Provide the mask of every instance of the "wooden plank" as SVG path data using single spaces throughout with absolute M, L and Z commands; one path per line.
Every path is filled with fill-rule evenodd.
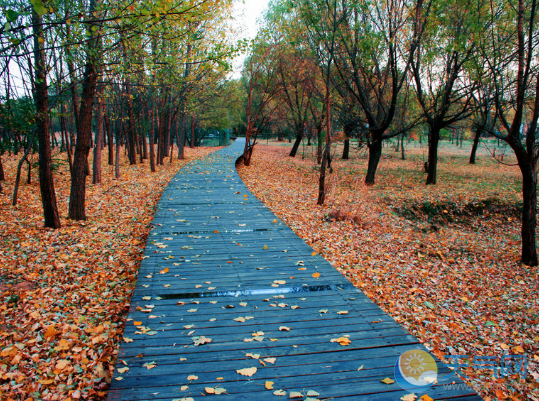
M 394 366 L 399 356 L 406 351 L 424 348 L 408 333 L 299 238 L 250 193 L 238 177 L 234 165 L 235 155 L 241 151 L 241 142 L 187 166 L 174 177 L 164 192 L 156 213 L 132 301 L 117 364 L 108 400 L 165 400 L 207 396 L 205 387 L 226 387 L 226 393 L 218 396 L 220 400 L 273 400 L 278 397 L 264 387 L 266 380 L 275 381 L 275 389 L 304 392 L 316 389 L 322 399 L 331 398 L 362 400 L 395 400 L 409 393 L 395 384 L 389 386 L 379 381 L 385 377 L 394 377 Z M 476 394 L 455 377 L 456 386 L 434 386 L 427 393 L 433 398 L 473 400 Z M 257 372 L 251 378 L 239 375 L 235 370 L 257 366 Z M 344 335 L 351 341 L 347 346 L 332 341 Z M 208 344 L 195 345 L 200 336 L 212 340 Z M 449 370 L 439 363 L 440 373 L 450 374 Z M 190 374 L 198 375 L 198 380 L 186 380 Z M 130 368 L 120 375 L 117 369 Z

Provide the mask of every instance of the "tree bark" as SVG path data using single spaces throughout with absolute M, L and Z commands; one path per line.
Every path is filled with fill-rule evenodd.
M 81 101 L 79 112 L 79 123 L 77 129 L 77 141 L 75 151 L 71 187 L 68 218 L 74 220 L 86 220 L 85 206 L 86 190 L 86 179 L 88 167 L 88 157 L 91 145 L 91 139 L 92 129 L 91 125 L 98 72 L 97 71 L 97 62 L 99 58 L 99 37 L 93 35 L 100 35 L 91 29 L 97 26 L 91 23 L 88 29 L 89 33 L 92 37 L 89 44 L 83 82 Z M 97 0 L 91 0 L 89 10 L 91 14 L 95 11 Z
M 522 263 L 531 266 L 537 266 L 539 262 L 537 254 L 536 245 L 537 207 L 537 172 L 534 164 L 532 165 L 527 164 L 525 168 L 521 165 L 521 169 L 523 177 L 522 191 L 523 197 L 522 225 L 521 229 L 522 243 Z
M 368 165 L 367 172 L 365 180 L 365 184 L 369 185 L 373 185 L 375 182 L 375 177 L 378 165 L 381 158 L 382 152 L 382 140 L 375 137 L 372 143 L 368 145 L 369 153 Z
M 34 33 L 35 83 L 34 101 L 36 108 L 36 127 L 39 145 L 39 177 L 45 227 L 56 229 L 61 227 L 53 181 L 51 147 L 49 128 L 48 91 L 46 78 L 47 68 L 45 57 L 43 25 L 41 16 L 32 8 L 32 20 Z
M 289 155 L 291 157 L 295 157 L 297 153 L 299 146 L 300 145 L 303 138 L 303 127 L 300 128 L 302 129 L 298 129 L 296 126 L 296 138 L 292 148 Z
M 348 160 L 349 158 L 350 145 L 350 141 L 349 139 L 345 139 L 344 142 L 344 147 L 342 157 L 343 160 Z
M 437 177 L 438 148 L 440 137 L 440 127 L 435 125 L 431 125 L 430 130 L 430 136 L 428 154 L 428 164 L 426 185 L 435 185 Z
M 475 164 L 476 162 L 476 155 L 477 149 L 479 144 L 482 131 L 482 129 L 481 128 L 477 128 L 475 132 L 474 140 L 473 143 L 470 157 L 469 164 Z
M 113 166 L 114 164 L 114 137 L 111 126 L 110 121 L 110 120 L 107 113 L 105 113 L 104 116 L 104 121 L 107 134 L 108 157 L 108 165 Z
M 95 136 L 94 147 L 93 156 L 94 154 L 93 163 L 93 184 L 98 184 L 102 182 L 102 178 L 101 157 L 103 141 L 103 103 L 104 101 L 103 96 L 104 88 L 103 85 L 100 89 L 99 98 L 97 107 L 96 124 L 97 124 Z

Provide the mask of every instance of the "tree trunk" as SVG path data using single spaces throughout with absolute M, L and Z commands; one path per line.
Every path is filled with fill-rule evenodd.
M 77 128 L 77 141 L 75 150 L 68 217 L 73 220 L 86 220 L 85 208 L 86 188 L 86 179 L 88 167 L 88 157 L 90 149 L 92 129 L 91 127 L 97 78 L 98 75 L 96 66 L 99 56 L 98 52 L 99 38 L 94 36 L 90 41 L 87 55 L 79 114 L 79 125 Z M 89 8 L 90 14 L 95 11 L 97 0 L 91 0 Z M 93 28 L 97 26 L 91 23 L 88 28 L 90 35 L 94 35 Z
M 299 129 L 296 128 L 296 138 L 293 146 L 290 152 L 289 156 L 291 157 L 295 157 L 297 153 L 299 146 L 303 138 L 303 128 Z
M 401 134 L 401 160 L 405 160 L 405 154 L 404 143 L 405 133 Z
M 1 153 L 0 155 L 0 181 L 4 181 L 5 179 L 5 174 L 2 161 L 1 157 Z
M 382 139 L 375 137 L 372 143 L 368 145 L 369 152 L 368 167 L 365 182 L 368 185 L 373 185 L 375 181 L 375 177 L 377 169 L 382 153 Z
M 325 185 L 326 167 L 329 156 L 329 146 L 326 145 L 326 148 L 323 155 L 321 163 L 321 166 L 319 182 L 319 192 L 318 196 L 317 205 L 323 205 L 325 201 Z
M 482 129 L 481 128 L 477 128 L 475 132 L 474 140 L 473 143 L 470 157 L 469 164 L 475 164 L 476 162 L 476 155 L 477 149 L 479 144 L 482 131 Z
M 104 119 L 105 126 L 107 133 L 108 157 L 108 165 L 113 166 L 114 164 L 114 144 L 113 133 L 111 127 L 110 120 L 108 116 L 105 112 Z
M 97 107 L 96 124 L 97 124 L 95 136 L 93 155 L 93 184 L 98 184 L 102 182 L 101 154 L 102 150 L 103 138 L 103 104 L 104 100 L 103 96 L 104 88 L 102 85 L 100 89 L 98 104 Z
M 435 185 L 436 183 L 437 168 L 438 156 L 438 148 L 440 136 L 440 128 L 435 126 L 431 126 L 430 132 L 430 136 L 428 154 L 428 167 L 426 185 Z
M 343 160 L 347 160 L 349 159 L 350 141 L 349 139 L 345 139 L 344 142 L 344 147 L 342 157 Z
M 41 16 L 32 8 L 32 20 L 34 33 L 35 85 L 34 99 L 37 113 L 36 118 L 36 127 L 39 145 L 39 176 L 41 195 L 44 214 L 44 221 L 45 227 L 57 229 L 61 227 L 57 205 L 52 172 L 52 166 L 51 146 L 49 130 L 48 89 L 46 79 L 47 74 L 46 69 L 45 51 L 43 47 L 44 39 L 42 20 Z
M 156 129 L 157 119 L 156 114 L 156 110 L 155 106 L 154 106 L 151 113 L 151 121 L 149 139 L 150 161 L 150 166 L 151 172 L 155 172 L 156 170 L 155 156 L 154 145 L 155 132 L 153 131 Z
M 538 259 L 536 247 L 537 203 L 537 172 L 533 162 L 532 167 L 528 164 L 525 169 L 521 168 L 523 179 L 522 189 L 523 199 L 522 224 L 521 232 L 522 240 L 522 263 L 529 266 L 538 266 Z

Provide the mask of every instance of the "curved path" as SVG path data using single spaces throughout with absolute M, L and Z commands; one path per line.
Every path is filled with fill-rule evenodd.
M 388 385 L 380 381 L 385 378 L 395 379 L 394 364 L 404 351 L 423 348 L 418 341 L 351 284 L 327 262 L 318 255 L 249 192 L 235 170 L 235 160 L 243 151 L 244 140 L 238 140 L 232 145 L 185 167 L 175 176 L 163 194 L 154 221 L 139 274 L 108 400 L 202 400 L 204 395 L 221 400 L 276 400 L 275 391 L 282 390 L 287 400 L 296 391 L 312 399 L 397 400 L 413 391 L 405 391 L 396 383 Z M 438 384 L 426 392 L 434 399 L 481 400 L 469 387 L 459 385 L 448 388 Z M 439 363 L 439 373 L 447 375 L 450 371 Z M 463 383 L 454 375 L 457 384 Z

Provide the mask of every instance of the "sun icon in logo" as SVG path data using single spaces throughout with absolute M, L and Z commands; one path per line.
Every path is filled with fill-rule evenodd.
M 423 357 L 424 352 L 420 353 L 415 353 L 415 352 L 411 355 L 407 355 L 403 363 L 403 366 L 408 374 L 408 375 L 413 377 L 417 380 L 425 370 L 427 366 L 424 356 Z
M 395 365 L 395 377 L 400 386 L 406 389 L 412 389 L 427 388 L 434 384 L 436 380 L 438 371 L 436 362 L 432 356 L 432 355 L 425 351 L 417 349 L 413 349 L 402 354 Z

